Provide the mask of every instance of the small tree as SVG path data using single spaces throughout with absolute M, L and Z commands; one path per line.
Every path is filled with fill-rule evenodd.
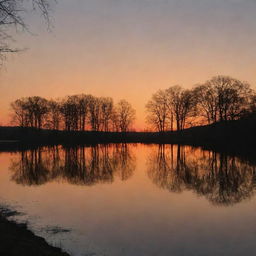
M 147 116 L 147 121 L 151 126 L 152 124 L 153 128 L 160 132 L 165 132 L 168 127 L 168 120 L 169 114 L 168 101 L 166 91 L 160 90 L 154 94 L 153 95 L 150 101 L 146 104 Z
M 128 132 L 131 127 L 135 119 L 135 110 L 133 109 L 131 104 L 125 100 L 121 100 L 117 105 L 116 109 L 117 119 L 118 125 L 121 132 Z
M 186 90 L 181 87 L 181 86 L 175 85 L 177 86 L 173 86 L 166 90 L 168 101 L 169 110 L 174 117 L 174 118 L 176 122 L 176 130 L 180 130 L 184 129 L 187 123 L 187 119 L 192 115 L 194 108 L 196 104 L 196 99 L 194 94 L 192 90 Z

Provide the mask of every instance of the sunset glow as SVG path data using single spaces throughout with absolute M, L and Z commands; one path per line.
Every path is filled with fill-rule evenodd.
M 36 95 L 48 98 L 58 98 L 68 95 L 84 93 L 99 96 L 110 96 L 116 102 L 124 98 L 131 103 L 138 113 L 135 127 L 138 131 L 146 128 L 145 119 L 145 105 L 153 93 L 159 89 L 165 89 L 172 85 L 179 84 L 190 88 L 195 84 L 204 82 L 216 75 L 229 75 L 238 79 L 248 81 L 254 88 L 255 84 L 256 55 L 255 51 L 256 35 L 255 29 L 256 21 L 255 16 L 256 2 L 249 0 L 242 1 L 236 0 L 215 1 L 207 0 L 183 1 L 171 0 L 142 0 L 138 1 L 126 0 L 117 1 L 113 0 L 79 0 L 73 1 L 61 0 L 53 12 L 53 28 L 47 32 L 44 25 L 39 17 L 31 16 L 31 31 L 37 35 L 19 32 L 16 36 L 19 48 L 29 48 L 18 54 L 10 55 L 2 68 L 0 78 L 2 99 L 0 104 L 1 116 L 1 124 L 6 125 L 10 124 L 10 102 L 20 97 L 32 96 Z

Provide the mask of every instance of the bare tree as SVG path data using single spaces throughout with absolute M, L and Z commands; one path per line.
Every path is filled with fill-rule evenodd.
M 96 97 L 92 97 L 92 98 L 89 104 L 90 119 L 91 129 L 94 131 L 98 131 L 100 130 L 101 122 L 101 101 L 100 99 Z
M 27 126 L 27 115 L 25 107 L 25 100 L 23 99 L 18 99 L 11 103 L 11 108 L 13 112 L 12 121 L 13 123 L 19 125 L 17 126 L 23 127 Z
M 146 109 L 148 113 L 147 118 L 147 122 L 153 126 L 157 131 L 162 132 L 166 131 L 168 127 L 169 122 L 168 121 L 169 110 L 168 105 L 168 100 L 167 96 L 166 91 L 160 90 L 154 94 L 153 95 L 151 99 L 146 105 Z
M 61 119 L 61 106 L 60 102 L 53 100 L 49 100 L 48 103 L 48 115 L 45 127 L 51 129 L 58 130 L 60 129 Z
M 216 88 L 218 95 L 218 102 L 219 120 L 222 121 L 233 120 L 238 118 L 243 111 L 247 106 L 248 101 L 251 90 L 249 84 L 227 76 L 219 76 L 213 78 L 209 83 Z
M 176 121 L 176 126 L 177 130 L 181 130 L 185 128 L 188 117 L 192 114 L 196 103 L 193 91 L 189 90 L 184 90 L 181 86 L 175 85 L 177 86 L 173 86 L 166 90 L 168 101 L 169 108 L 172 112 Z
M 216 90 L 211 86 L 208 84 L 204 84 L 202 85 L 197 85 L 194 90 L 195 94 L 197 98 L 198 113 L 202 115 L 203 118 L 206 118 L 208 124 L 212 123 L 217 121 L 218 107 L 218 98 Z
M 86 127 L 86 125 L 89 113 L 89 105 L 92 100 L 93 96 L 89 95 L 81 94 L 82 95 L 77 95 L 78 113 L 78 120 L 79 124 L 78 124 L 80 132 L 81 131 L 85 131 Z
M 29 8 L 35 11 L 39 11 L 46 21 L 49 27 L 50 22 L 49 13 L 51 3 L 55 2 L 55 0 L 30 0 L 26 1 L 18 0 L 0 0 L 0 54 L 3 59 L 5 53 L 12 52 L 16 52 L 19 50 L 10 46 L 10 42 L 14 41 L 9 31 L 13 28 L 29 31 L 28 25 L 25 21 L 25 15 L 28 11 Z
M 122 101 L 119 101 L 116 108 L 117 118 L 118 125 L 121 132 L 128 132 L 131 127 L 135 119 L 135 110 L 133 109 L 131 104 L 125 100 L 120 100 Z
M 120 106 L 120 108 L 114 108 L 113 98 L 107 98 L 103 97 L 99 98 L 89 95 L 82 94 L 80 95 L 76 95 L 68 96 L 62 100 L 47 100 L 40 97 L 33 97 L 21 98 L 10 104 L 13 114 L 13 122 L 22 127 L 32 127 L 41 128 L 43 127 L 58 130 L 62 128 L 68 131 L 83 131 L 87 130 L 98 131 L 102 131 L 121 130 L 121 116 L 124 127 L 125 126 L 124 122 L 127 122 L 127 128 L 132 120 L 132 112 L 128 103 L 124 101 Z
M 48 104 L 47 100 L 41 97 L 35 96 L 37 97 L 30 97 L 29 99 L 35 120 L 34 121 L 34 127 L 41 129 L 45 120 L 45 118 L 48 112 Z
M 48 107 L 47 100 L 43 98 L 38 96 L 33 96 L 35 97 L 30 97 L 19 99 L 12 103 L 11 106 L 14 112 L 14 121 L 16 121 L 20 126 L 25 127 L 33 127 L 41 129 L 43 126 L 45 119 L 46 116 L 48 112 Z
M 60 110 L 63 118 L 65 129 L 65 130 L 70 131 L 78 130 L 78 118 L 79 120 L 78 113 L 77 96 L 69 96 L 64 100 L 62 101 Z
M 111 118 L 111 130 L 117 132 L 121 131 L 120 130 L 119 121 L 117 110 L 117 108 L 118 107 L 114 106 L 112 111 Z
M 101 98 L 101 104 L 102 122 L 103 130 L 107 132 L 110 130 L 110 124 L 113 111 L 113 99 L 111 98 Z
M 217 76 L 206 82 L 205 84 L 197 86 L 195 88 L 196 93 L 200 99 L 198 102 L 198 105 L 201 111 L 202 116 L 207 118 L 208 123 L 212 123 L 218 121 L 223 121 L 239 119 L 250 107 L 250 103 L 252 98 L 253 92 L 249 84 L 227 76 Z

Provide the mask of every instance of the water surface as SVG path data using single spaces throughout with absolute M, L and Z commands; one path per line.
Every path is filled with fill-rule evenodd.
M 111 255 L 115 256 L 168 255 L 179 256 L 184 255 L 207 256 L 226 255 L 256 255 L 255 239 L 256 231 L 256 199 L 255 195 L 256 171 L 254 162 L 225 154 L 217 153 L 187 146 L 167 145 L 163 146 L 135 144 L 117 144 L 66 148 L 60 147 L 46 147 L 14 153 L 0 153 L 0 201 L 20 211 L 25 215 L 15 217 L 18 221 L 28 221 L 29 227 L 37 234 L 46 238 L 49 243 L 60 246 L 75 256 L 86 255 Z

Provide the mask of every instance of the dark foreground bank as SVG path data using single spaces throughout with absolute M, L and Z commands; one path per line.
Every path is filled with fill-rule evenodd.
M 61 145 L 78 144 L 116 143 L 138 143 L 181 144 L 187 144 L 196 146 L 219 147 L 249 147 L 254 148 L 256 144 L 256 118 L 251 118 L 249 119 L 239 120 L 235 121 L 221 122 L 210 125 L 193 127 L 182 131 L 168 132 L 161 133 L 155 132 L 128 132 L 124 133 L 118 132 L 97 132 L 89 131 L 85 132 L 77 131 L 63 131 L 28 128 L 14 127 L 0 127 L 0 150 L 7 150 L 10 146 L 10 150 L 22 146 L 63 144 Z
M 0 255 L 3 256 L 68 256 L 70 255 L 64 252 L 60 249 L 52 246 L 48 244 L 44 239 L 35 235 L 30 231 L 27 228 L 26 224 L 18 224 L 14 222 L 7 220 L 6 216 L 7 215 L 0 211 Z

